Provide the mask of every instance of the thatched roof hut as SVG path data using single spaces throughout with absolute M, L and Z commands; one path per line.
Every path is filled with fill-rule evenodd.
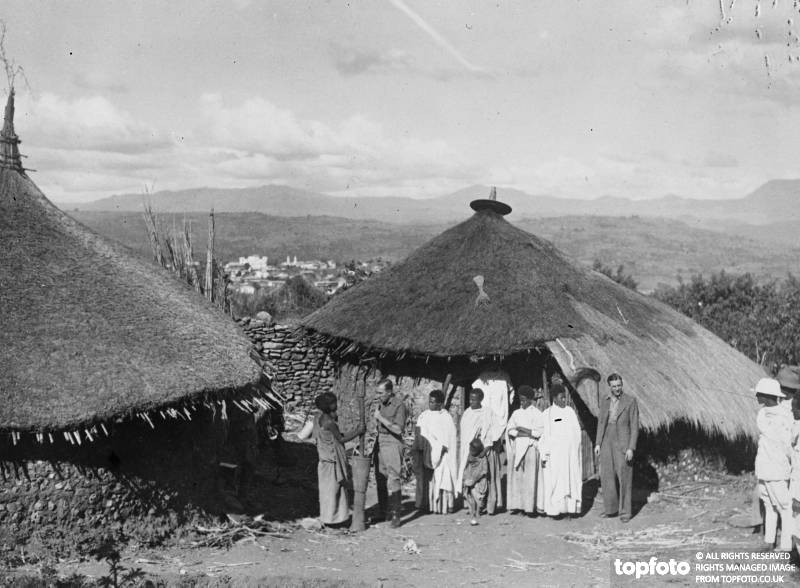
M 260 368 L 249 358 L 250 344 L 231 321 L 166 271 L 136 257 L 125 248 L 102 238 L 55 207 L 26 174 L 22 167 L 13 126 L 13 90 L 8 99 L 0 156 L 0 376 L 0 431 L 39 432 L 84 428 L 107 420 L 181 403 L 240 396 L 251 398 L 261 377 Z
M 360 361 L 370 357 L 390 371 L 409 366 L 417 374 L 427 369 L 440 376 L 493 360 L 508 362 L 535 356 L 556 361 L 561 371 L 572 382 L 589 410 L 597 416 L 598 396 L 579 384 L 581 374 L 621 372 L 627 383 L 626 389 L 639 399 L 642 427 L 653 431 L 681 419 L 730 438 L 754 433 L 755 400 L 747 390 L 763 373 L 761 368 L 705 329 L 664 304 L 622 286 L 603 275 L 577 264 L 548 242 L 514 226 L 502 217 L 511 209 L 496 200 L 474 201 L 475 215 L 429 241 L 399 263 L 338 296 L 303 321 L 304 328 L 336 354 Z

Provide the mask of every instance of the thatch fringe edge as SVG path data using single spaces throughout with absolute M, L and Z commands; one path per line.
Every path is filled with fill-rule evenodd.
M 103 435 L 107 437 L 112 436 L 108 429 L 114 424 L 138 418 L 154 429 L 159 416 L 163 421 L 174 420 L 192 421 L 192 415 L 202 406 L 211 409 L 221 409 L 226 407 L 228 402 L 245 412 L 254 414 L 262 410 L 283 409 L 285 402 L 284 396 L 273 388 L 268 379 L 257 384 L 248 385 L 245 390 L 235 393 L 231 391 L 201 392 L 177 401 L 145 408 L 134 408 L 107 418 L 81 422 L 64 427 L 31 429 L 7 429 L 3 432 L 15 447 L 24 436 L 33 436 L 38 443 L 42 444 L 48 441 L 52 445 L 58 436 L 73 445 L 80 445 L 84 442 L 92 442 Z
M 524 353 L 550 353 L 545 341 L 532 347 L 517 349 L 504 353 L 462 356 L 457 354 L 443 355 L 419 352 L 408 349 L 397 350 L 365 345 L 351 339 L 327 334 L 312 328 L 301 325 L 294 329 L 293 334 L 304 334 L 312 345 L 323 347 L 327 350 L 329 356 L 340 358 L 351 356 L 357 359 L 359 363 L 367 363 L 392 357 L 396 361 L 401 361 L 405 359 L 413 359 L 424 360 L 427 364 L 433 357 L 449 362 L 454 358 L 467 356 L 471 363 L 477 363 L 481 361 L 503 361 L 505 358 Z

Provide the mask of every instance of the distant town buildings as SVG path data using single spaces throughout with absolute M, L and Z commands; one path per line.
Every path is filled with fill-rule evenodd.
M 251 255 L 225 264 L 224 269 L 230 280 L 232 289 L 242 294 L 252 295 L 261 290 L 270 291 L 279 287 L 292 277 L 302 275 L 317 288 L 331 295 L 385 268 L 390 262 L 380 259 L 366 261 L 352 261 L 340 266 L 334 260 L 298 260 L 297 256 L 287 256 L 286 260 L 276 265 L 270 265 L 268 256 Z

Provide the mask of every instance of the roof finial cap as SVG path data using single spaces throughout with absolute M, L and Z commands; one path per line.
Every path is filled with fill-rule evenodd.
M 503 202 L 497 200 L 497 194 L 496 187 L 492 185 L 488 199 L 478 199 L 474 200 L 470 203 L 470 207 L 477 212 L 487 210 L 494 212 L 502 216 L 509 214 L 512 210 L 510 206 Z
M 20 141 L 14 130 L 14 97 L 15 93 L 12 85 L 9 91 L 7 101 L 4 112 L 4 120 L 2 129 L 0 132 L 0 167 L 15 169 L 19 171 L 23 171 L 18 145 Z

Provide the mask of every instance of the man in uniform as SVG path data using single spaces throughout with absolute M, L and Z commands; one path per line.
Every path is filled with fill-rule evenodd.
M 628 522 L 632 515 L 632 488 L 633 458 L 638 438 L 639 426 L 639 411 L 636 399 L 629 395 L 623 393 L 623 382 L 620 374 L 614 373 L 606 378 L 611 392 L 601 403 L 596 440 L 594 451 L 600 458 L 600 474 L 604 505 L 603 517 L 612 517 L 618 514 L 622 522 Z
M 407 410 L 403 401 L 395 395 L 391 380 L 383 379 L 377 384 L 376 391 L 381 403 L 376 409 L 374 415 L 378 433 L 373 455 L 380 513 L 385 520 L 390 512 L 392 528 L 400 526 L 401 494 L 401 474 L 404 446 L 403 435 L 407 417 Z

